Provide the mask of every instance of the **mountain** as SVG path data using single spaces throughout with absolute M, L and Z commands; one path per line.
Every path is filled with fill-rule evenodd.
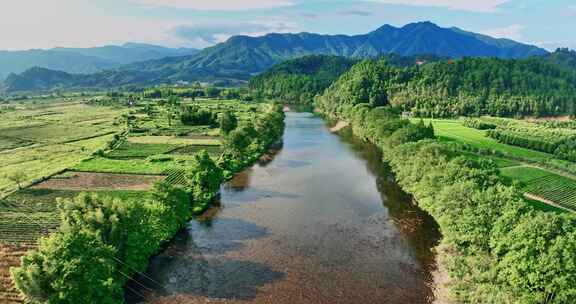
M 121 69 L 128 70 L 171 71 L 166 76 L 171 79 L 191 80 L 200 79 L 209 75 L 230 75 L 244 79 L 249 79 L 251 75 L 257 74 L 282 61 L 313 54 L 333 55 L 354 58 L 368 58 L 386 54 L 394 54 L 408 56 L 426 54 L 452 58 L 469 57 L 496 57 L 505 59 L 538 56 L 548 54 L 545 50 L 534 46 L 523 44 L 506 39 L 497 39 L 455 28 L 442 28 L 430 22 L 411 23 L 401 28 L 385 25 L 368 34 L 352 36 L 342 35 L 324 35 L 308 33 L 288 34 L 270 34 L 260 37 L 234 36 L 225 42 L 203 50 L 196 55 L 177 58 L 170 58 L 132 64 Z
M 184 56 L 194 54 L 199 50 L 182 48 L 178 49 L 174 49 L 145 44 L 128 43 L 121 46 L 108 46 L 89 48 L 56 48 L 45 50 L 5 51 L 0 51 L 0 79 L 3 79 L 11 73 L 21 73 L 33 67 L 41 67 L 49 69 L 62 71 L 70 73 L 83 74 L 95 73 L 101 71 L 118 67 L 130 63 L 174 56 Z
M 115 72 L 118 76 L 111 76 L 113 72 L 93 74 L 97 84 L 105 85 L 111 77 L 124 80 L 124 76 L 128 75 L 132 76 L 137 75 L 138 83 L 128 83 L 122 80 L 123 84 L 138 85 L 144 83 L 174 83 L 180 81 L 201 81 L 232 85 L 245 84 L 254 76 L 259 74 L 280 62 L 309 55 L 334 55 L 355 59 L 376 57 L 388 54 L 407 56 L 427 54 L 433 56 L 454 58 L 467 57 L 496 57 L 504 59 L 521 58 L 546 55 L 548 52 L 540 48 L 506 39 L 497 39 L 487 36 L 464 31 L 456 28 L 442 28 L 430 22 L 411 23 L 400 28 L 387 25 L 367 34 L 351 36 L 343 35 L 324 35 L 308 33 L 288 34 L 270 34 L 260 37 L 234 36 L 226 41 L 192 55 L 163 58 L 131 63 L 118 68 Z M 105 49 L 100 49 L 79 53 L 74 49 L 64 49 L 60 51 L 98 59 L 105 58 L 108 63 L 114 52 Z M 62 83 L 58 87 L 78 87 L 78 82 L 70 84 Z M 88 80 L 81 83 L 90 83 Z M 125 45 L 125 49 L 131 48 Z

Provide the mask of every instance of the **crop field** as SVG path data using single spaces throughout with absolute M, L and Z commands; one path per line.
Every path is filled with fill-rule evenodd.
M 502 178 L 508 183 L 517 182 L 525 193 L 530 197 L 526 199 L 529 204 L 539 209 L 549 211 L 559 211 L 558 206 L 576 211 L 576 180 L 525 164 L 515 159 L 522 159 L 528 161 L 554 163 L 560 168 L 573 166 L 574 164 L 565 160 L 557 159 L 554 155 L 529 149 L 501 143 L 487 136 L 487 131 L 467 127 L 462 124 L 463 120 L 432 120 L 434 128 L 436 134 L 442 142 L 453 142 L 466 144 L 481 149 L 487 149 L 501 153 L 502 157 L 478 155 L 470 152 L 463 152 L 464 156 L 471 159 L 477 159 L 481 158 L 492 159 L 500 169 Z M 497 125 L 512 125 L 525 126 L 530 123 L 511 119 L 489 118 L 482 119 Z M 413 119 L 414 123 L 420 119 Z M 548 208 L 543 204 L 549 204 Z M 430 119 L 424 122 L 429 123 Z
M 69 171 L 62 175 L 56 175 L 45 181 L 31 187 L 31 189 L 45 189 L 68 190 L 86 191 L 103 190 L 138 190 L 145 191 L 150 189 L 154 183 L 159 182 L 165 178 L 161 176 L 145 175 L 111 174 L 107 173 L 78 172 Z
M 38 104 L 29 104 L 17 105 L 14 111 L 0 113 L 0 166 L 2 170 L 0 177 L 0 194 L 9 192 L 17 188 L 16 183 L 7 178 L 16 172 L 22 172 L 25 177 L 21 184 L 26 185 L 32 181 L 50 176 L 75 164 L 88 157 L 96 150 L 103 148 L 120 128 L 113 123 L 120 114 L 120 110 L 107 107 L 92 106 L 76 101 L 70 101 L 52 100 L 54 101 Z M 97 117 L 97 122 L 91 123 Z
M 531 167 L 514 167 L 501 169 L 502 175 L 509 179 L 518 181 L 521 185 L 523 191 L 536 198 L 540 198 L 544 201 L 548 201 L 556 205 L 572 210 L 576 210 L 576 180 L 537 168 Z
M 199 137 L 193 138 L 182 137 L 164 136 L 137 136 L 135 137 L 129 137 L 128 141 L 131 143 L 144 144 L 153 144 L 176 145 L 204 145 L 202 146 L 211 145 L 220 145 L 220 139 L 212 137 L 203 138 Z
M 519 157 L 527 159 L 542 160 L 553 157 L 552 155 L 545 153 L 528 149 L 500 143 L 486 135 L 486 131 L 479 130 L 463 126 L 461 121 L 457 120 L 433 120 L 434 131 L 441 141 L 452 142 L 457 142 L 467 144 L 482 149 L 488 149 L 500 152 L 505 154 Z M 424 119 L 426 124 L 430 123 L 430 119 Z M 413 119 L 414 123 L 420 120 L 418 119 Z
M 145 158 L 153 155 L 164 154 L 169 153 L 181 147 L 181 145 L 161 144 L 154 144 L 138 143 L 127 141 L 129 142 L 125 142 L 116 149 L 104 155 L 108 158 L 116 159 L 135 158 Z
M 220 146 L 214 145 L 189 145 L 191 146 L 186 146 L 179 148 L 176 149 L 170 152 L 170 154 L 175 155 L 188 155 L 200 152 L 200 151 L 204 150 L 210 154 L 208 155 L 215 156 L 216 156 L 220 154 L 222 149 Z

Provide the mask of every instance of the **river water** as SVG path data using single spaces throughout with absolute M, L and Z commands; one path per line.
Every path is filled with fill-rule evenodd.
M 166 250 L 152 260 L 149 271 L 129 285 L 129 303 L 271 303 L 286 304 L 309 303 L 432 303 L 432 273 L 435 267 L 433 248 L 439 238 L 437 227 L 431 218 L 411 203 L 411 198 L 400 190 L 375 146 L 357 140 L 346 129 L 337 135 L 331 133 L 323 120 L 308 113 L 287 113 L 283 148 L 268 162 L 258 164 L 241 173 L 223 186 L 220 206 L 212 209 L 203 218 L 194 220 L 167 246 Z

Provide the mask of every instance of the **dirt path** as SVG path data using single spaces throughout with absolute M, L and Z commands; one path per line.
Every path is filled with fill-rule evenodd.
M 565 210 L 569 212 L 573 212 L 575 211 L 561 206 L 554 202 L 541 197 L 533 194 L 527 193 L 523 193 L 523 194 L 526 198 L 541 202 L 560 209 Z

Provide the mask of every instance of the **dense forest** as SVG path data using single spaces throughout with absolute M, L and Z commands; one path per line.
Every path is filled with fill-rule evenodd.
M 576 217 L 572 214 L 547 213 L 533 209 L 523 200 L 521 190 L 502 184 L 499 178 L 497 166 L 490 160 L 471 160 L 434 140 L 433 128 L 422 123 L 414 124 L 399 117 L 398 109 L 390 106 L 396 89 L 405 90 L 403 86 L 420 73 L 428 74 L 415 69 L 404 70 L 393 68 L 385 62 L 366 61 L 354 67 L 327 90 L 323 96 L 316 99 L 316 106 L 324 114 L 337 119 L 343 119 L 351 123 L 355 134 L 376 144 L 382 149 L 385 160 L 389 162 L 401 187 L 413 195 L 419 206 L 432 215 L 440 227 L 443 238 L 437 249 L 441 254 L 440 263 L 450 276 L 450 299 L 460 303 L 571 303 L 576 295 L 576 269 L 573 262 L 575 258 Z M 460 67 L 464 69 L 478 62 L 474 60 L 464 60 Z M 467 84 L 470 91 L 474 91 L 472 81 Z M 440 74 L 448 79 L 453 79 L 450 75 Z M 480 62 L 500 62 L 491 59 Z M 455 87 L 465 87 L 460 83 Z M 447 70 L 453 69 L 445 64 Z
M 352 66 L 356 61 L 342 57 L 322 55 L 312 55 L 292 60 L 276 65 L 266 72 L 251 79 L 249 87 L 258 97 L 276 99 L 289 103 L 304 104 L 308 104 L 312 102 L 314 96 L 321 92 Z
M 368 102 L 374 105 L 391 105 L 419 116 L 449 117 L 462 115 L 471 116 L 487 115 L 498 116 L 541 116 L 567 114 L 574 114 L 576 99 L 576 70 L 564 68 L 552 62 L 551 57 L 520 60 L 504 60 L 492 58 L 466 58 L 459 60 L 446 60 L 412 67 L 402 68 L 393 67 L 387 60 L 366 60 L 354 66 L 350 71 L 334 83 L 323 99 L 329 107 L 352 105 L 359 102 Z
M 320 94 L 344 73 L 348 71 L 351 67 L 360 61 L 337 56 L 319 55 L 312 55 L 296 59 L 290 60 L 275 66 L 266 72 L 251 79 L 249 86 L 255 96 L 262 98 L 278 99 L 286 103 L 299 104 L 311 104 L 315 95 Z M 401 68 L 414 66 L 419 63 L 432 62 L 443 60 L 442 58 L 430 55 L 416 56 L 401 56 L 394 54 L 389 54 L 379 57 L 393 66 Z

